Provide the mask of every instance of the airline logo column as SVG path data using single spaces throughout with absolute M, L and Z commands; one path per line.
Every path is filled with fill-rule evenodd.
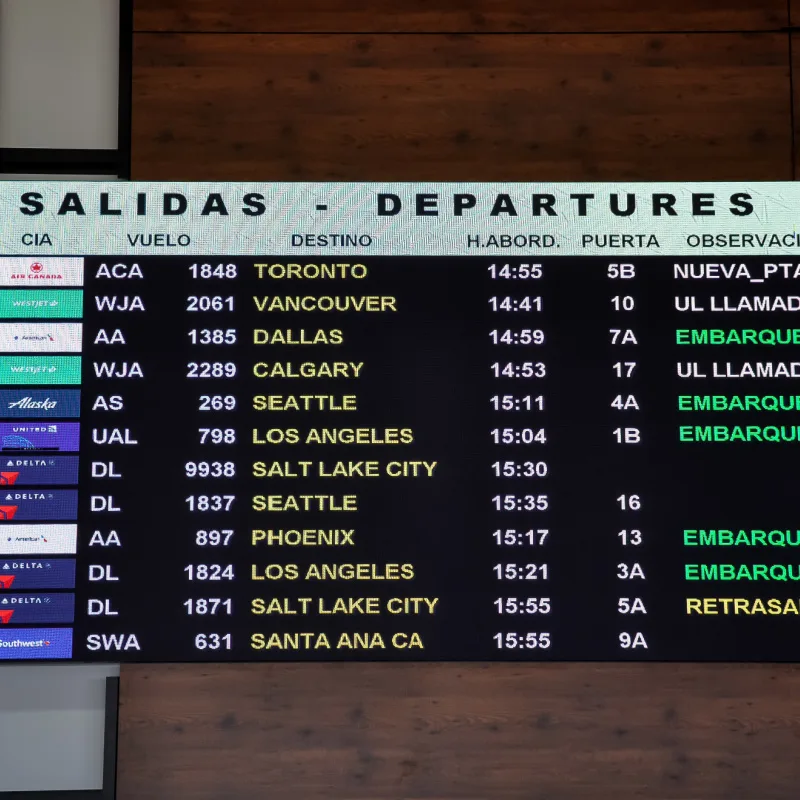
M 0 659 L 64 659 L 72 656 L 75 597 L 78 499 L 78 463 L 84 268 L 84 258 L 41 258 L 0 258 Z

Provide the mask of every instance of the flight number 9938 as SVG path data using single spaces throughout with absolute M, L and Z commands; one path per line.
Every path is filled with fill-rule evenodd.
M 235 477 L 236 471 L 234 462 L 202 462 L 187 462 L 185 465 L 185 473 L 188 478 L 218 478 L 220 477 L 231 478 Z

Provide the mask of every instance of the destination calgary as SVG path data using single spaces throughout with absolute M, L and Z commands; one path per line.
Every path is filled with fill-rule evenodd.
M 713 192 L 695 192 L 679 196 L 668 192 L 599 194 L 575 192 L 562 196 L 544 192 L 527 194 L 501 193 L 482 195 L 466 192 L 445 194 L 436 192 L 411 193 L 403 196 L 392 193 L 374 192 L 373 209 L 377 216 L 461 216 L 478 214 L 490 217 L 547 216 L 571 215 L 580 217 L 609 212 L 616 216 L 625 217 L 637 214 L 656 217 L 697 216 L 713 216 L 719 213 L 743 217 L 754 213 L 751 195 L 743 191 L 721 196 Z M 186 214 L 201 216 L 228 216 L 233 212 L 256 218 L 266 213 L 269 207 L 265 195 L 253 191 L 235 198 L 218 192 L 187 196 L 179 192 L 148 193 L 139 191 L 122 201 L 117 191 L 113 200 L 108 192 L 90 195 L 77 192 L 66 192 L 51 200 L 40 192 L 29 191 L 21 194 L 19 211 L 26 216 L 36 216 L 46 212 L 62 216 L 96 214 L 102 216 L 182 216 Z

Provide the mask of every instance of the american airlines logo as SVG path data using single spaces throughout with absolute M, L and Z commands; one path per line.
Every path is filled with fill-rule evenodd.
M 51 410 L 55 409 L 57 405 L 57 401 L 49 398 L 37 401 L 33 400 L 30 396 L 28 396 L 16 401 L 10 402 L 6 405 L 8 409 L 20 409 L 43 410 Z

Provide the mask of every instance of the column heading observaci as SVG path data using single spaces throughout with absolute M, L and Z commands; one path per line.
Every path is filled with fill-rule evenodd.
M 608 256 L 612 258 L 639 255 L 800 255 L 800 185 L 793 182 L 647 183 L 219 183 L 83 182 L 25 180 L 0 182 L 0 249 L 4 254 L 68 255 L 204 254 L 227 255 L 425 255 Z

